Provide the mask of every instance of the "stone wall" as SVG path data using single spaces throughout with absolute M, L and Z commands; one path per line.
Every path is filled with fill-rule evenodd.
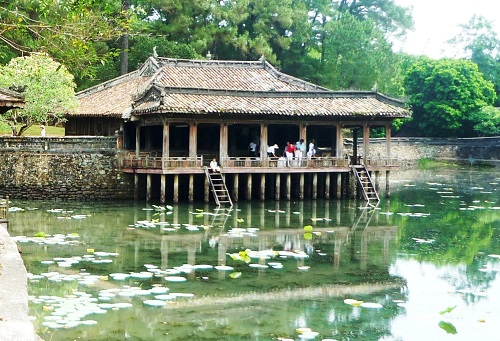
M 419 159 L 451 160 L 462 161 L 470 163 L 481 162 L 499 166 L 500 160 L 500 137 L 495 137 L 491 138 L 451 138 L 447 139 L 425 138 L 391 138 L 391 156 L 398 158 L 398 164 L 403 167 L 413 165 L 417 163 Z M 386 156 L 385 139 L 370 139 L 370 157 Z
M 0 197 L 8 196 L 20 199 L 33 199 L 100 200 L 129 199 L 133 198 L 133 176 L 121 172 L 116 147 L 116 139 L 103 139 L 99 138 L 93 139 L 89 138 L 83 143 L 78 139 L 58 139 L 64 142 L 48 143 L 49 147 L 45 151 L 45 143 L 39 144 L 37 139 L 27 139 L 14 150 L 0 146 Z M 60 144 L 66 145 L 65 151 L 61 149 Z M 16 141 L 7 141 L 12 145 Z

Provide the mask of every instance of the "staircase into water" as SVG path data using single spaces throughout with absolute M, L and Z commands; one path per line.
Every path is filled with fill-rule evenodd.
M 361 188 L 364 200 L 371 206 L 377 206 L 380 200 L 379 196 L 376 190 L 375 186 L 365 165 L 352 165 L 352 171 L 356 177 L 357 181 Z
M 230 205 L 232 208 L 233 204 L 229 192 L 225 183 L 224 175 L 220 172 L 212 172 L 208 167 L 204 167 L 204 170 L 210 185 L 215 202 L 219 206 L 226 204 Z

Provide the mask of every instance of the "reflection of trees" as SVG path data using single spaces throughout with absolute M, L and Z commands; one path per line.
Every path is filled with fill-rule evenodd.
M 75 214 L 89 214 L 88 218 L 80 220 L 58 220 L 41 209 L 32 216 L 42 222 L 36 226 L 15 222 L 13 230 L 30 236 L 43 229 L 47 234 L 76 232 L 80 235 L 81 245 L 75 247 L 27 245 L 24 256 L 28 266 L 35 274 L 44 270 L 39 261 L 59 256 L 66 257 L 85 254 L 87 248 L 120 253 L 109 265 L 80 264 L 89 272 L 101 275 L 117 272 L 145 271 L 144 264 L 155 264 L 166 270 L 184 264 L 228 264 L 244 274 L 236 280 L 229 279 L 229 273 L 210 270 L 193 272 L 187 275 L 189 281 L 177 291 L 196 293 L 197 299 L 151 314 L 151 308 L 144 307 L 139 301 L 133 311 L 114 312 L 99 321 L 99 328 L 86 327 L 86 335 L 102 335 L 102 330 L 125 330 L 130 335 L 139 338 L 146 325 L 153 335 L 164 335 L 168 332 L 199 340 L 211 335 L 222 341 L 221 330 L 233 341 L 237 335 L 250 335 L 257 330 L 264 335 L 274 335 L 278 332 L 290 338 L 300 319 L 306 317 L 308 325 L 314 327 L 316 322 L 323 333 L 342 330 L 344 323 L 354 324 L 361 334 L 384 335 L 388 333 L 390 320 L 399 312 L 387 293 L 398 299 L 404 283 L 387 272 L 396 251 L 393 247 L 397 241 L 397 226 L 389 225 L 386 216 L 378 216 L 377 211 L 358 210 L 356 204 L 318 202 L 312 203 L 282 203 L 240 205 L 218 224 L 214 216 L 200 213 L 192 206 L 177 206 L 169 216 L 153 211 L 143 211 L 142 207 L 124 208 L 103 205 L 98 209 L 86 206 L 75 209 Z M 256 250 L 300 250 L 308 253 L 308 258 L 274 259 L 283 264 L 283 270 L 250 268 L 247 264 L 231 260 L 226 254 L 247 249 Z M 154 219 L 176 224 L 215 225 L 192 233 L 181 228 L 174 232 L 166 232 L 159 228 L 131 230 L 127 228 L 136 221 Z M 343 304 L 343 297 L 353 297 L 367 301 L 375 301 L 387 306 L 382 313 Z M 232 227 L 257 228 L 256 234 L 239 237 L 228 236 L 228 232 Z M 165 284 L 162 277 L 138 284 L 132 280 L 124 284 L 147 287 L 156 284 Z M 311 239 L 305 238 L 303 226 L 307 224 L 313 226 Z M 241 315 L 255 322 L 241 324 Z M 62 287 L 65 296 L 75 286 Z M 126 323 L 113 323 L 119 314 Z M 300 265 L 311 266 L 307 271 L 297 270 Z M 59 335 L 71 336 L 71 331 L 58 331 Z M 271 325 L 267 319 L 277 319 L 276 324 Z M 78 264 L 70 270 L 79 272 Z M 123 284 L 110 281 L 106 284 L 119 285 Z M 49 287 L 35 289 L 41 293 Z M 253 260 L 263 263 L 267 260 Z M 204 213 L 211 211 L 205 207 Z
M 443 277 L 458 290 L 469 290 L 473 292 L 480 292 L 486 290 L 494 279 L 496 272 L 488 272 L 478 271 L 486 264 L 492 261 L 484 255 L 495 252 L 490 245 L 499 245 L 494 242 L 495 227 L 500 222 L 500 216 L 497 210 L 491 209 L 496 203 L 498 195 L 494 194 L 495 189 L 490 185 L 484 186 L 479 183 L 483 181 L 488 184 L 492 182 L 488 172 L 460 172 L 455 170 L 448 175 L 447 170 L 425 170 L 418 174 L 414 174 L 413 181 L 408 182 L 415 186 L 407 189 L 401 193 L 393 192 L 391 207 L 401 234 L 401 250 L 420 261 L 430 262 L 445 269 L 447 265 L 452 265 Z M 426 218 L 406 216 L 399 218 L 396 213 L 419 212 L 423 211 L 430 214 Z M 463 294 L 464 299 L 469 303 L 482 298 L 478 295 Z M 434 240 L 428 243 L 417 243 L 413 238 Z M 423 207 L 410 207 L 414 204 L 424 204 Z M 437 173 L 441 173 L 439 177 L 435 177 Z

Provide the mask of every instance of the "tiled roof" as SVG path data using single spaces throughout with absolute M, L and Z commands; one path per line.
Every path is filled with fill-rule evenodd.
M 70 116 L 85 116 L 108 117 L 115 117 L 119 118 L 130 112 L 131 107 L 134 102 L 134 98 L 150 81 L 150 77 L 141 77 L 136 73 L 132 73 L 119 78 L 111 82 L 106 82 L 98 86 L 88 89 L 77 94 L 79 102 L 79 106 L 76 112 L 70 114 Z
M 323 90 L 328 91 L 328 89 L 312 84 L 284 74 L 277 71 L 267 62 L 244 61 L 240 62 L 236 61 L 182 61 L 181 63 L 177 60 L 164 58 L 160 58 L 159 63 L 161 66 L 161 70 L 156 79 L 157 84 L 162 86 L 187 88 L 229 90 L 250 91 L 289 91 L 312 90 Z
M 375 93 L 368 93 L 354 97 L 318 96 L 298 97 L 276 94 L 272 97 L 255 94 L 251 96 L 200 94 L 192 93 L 167 93 L 162 98 L 162 103 L 158 100 L 149 102 L 145 102 L 134 108 L 133 113 L 137 115 L 143 115 L 151 112 L 168 113 L 203 114 L 213 113 L 282 115 L 293 116 L 332 116 L 337 117 L 362 115 L 367 116 L 398 117 L 405 117 L 409 114 L 406 109 L 389 104 L 384 101 L 377 99 Z
M 24 106 L 25 100 L 23 95 L 17 92 L 11 90 L 5 89 L 0 88 L 0 107 L 11 108 L 21 108 Z
M 77 94 L 80 104 L 79 110 L 69 115 L 82 116 L 127 117 L 152 113 L 209 114 L 229 113 L 234 114 L 252 114 L 308 116 L 352 116 L 409 117 L 409 112 L 403 108 L 403 103 L 376 93 L 355 91 L 336 92 L 279 72 L 265 61 L 250 62 L 240 61 L 207 61 L 181 60 L 151 57 L 139 70 L 81 92 Z

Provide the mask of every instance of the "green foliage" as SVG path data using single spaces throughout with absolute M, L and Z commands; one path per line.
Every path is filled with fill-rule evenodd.
M 407 74 L 404 82 L 406 93 L 409 97 L 409 103 L 413 112 L 413 125 L 417 128 L 420 135 L 425 136 L 455 136 L 462 137 L 471 136 L 473 132 L 470 115 L 485 106 L 492 105 L 496 98 L 492 83 L 484 79 L 476 64 L 470 61 L 449 59 L 433 60 L 423 57 L 412 65 Z
M 486 106 L 471 114 L 470 119 L 472 122 L 474 131 L 475 131 L 481 136 L 496 136 L 500 135 L 500 110 L 491 106 Z
M 5 66 L 0 68 L 0 87 L 23 91 L 26 102 L 24 109 L 11 110 L 0 117 L 0 120 L 8 123 L 14 133 L 21 136 L 25 130 L 35 123 L 61 120 L 68 111 L 76 107 L 77 104 L 74 91 L 75 85 L 73 81 L 73 77 L 64 66 L 44 54 L 33 54 L 27 57 L 21 57 L 13 59 Z M 22 127 L 17 132 L 17 124 L 21 123 Z

